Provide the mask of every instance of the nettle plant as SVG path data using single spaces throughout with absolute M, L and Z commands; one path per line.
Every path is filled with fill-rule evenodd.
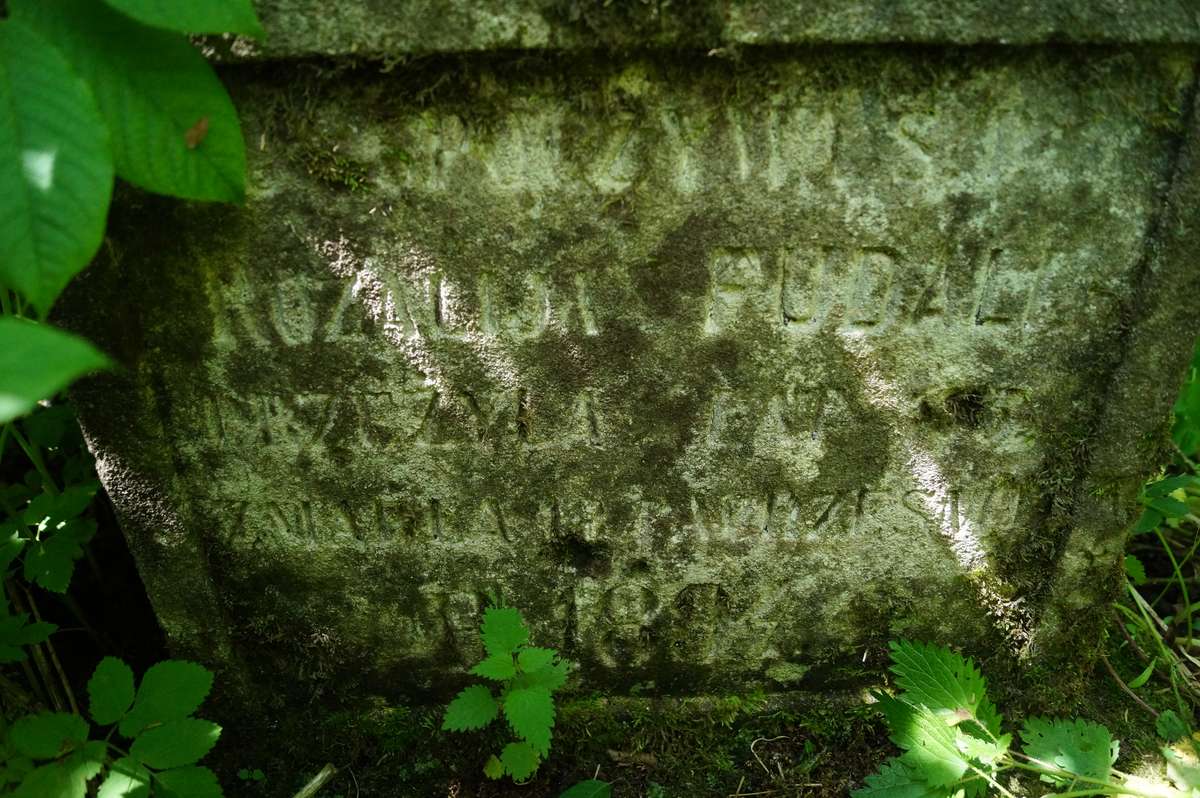
M 559 658 L 555 649 L 528 646 L 529 632 L 518 609 L 490 606 L 485 611 L 480 635 L 487 655 L 470 672 L 496 683 L 496 692 L 484 684 L 466 687 L 447 705 L 442 730 L 465 731 L 482 729 L 492 723 L 502 712 L 517 740 L 507 744 L 499 754 L 490 756 L 484 767 L 485 776 L 496 780 L 507 774 L 519 782 L 529 779 L 549 753 L 555 717 L 554 693 L 565 684 L 570 664 Z
M 1002 731 L 1002 717 L 988 697 L 986 681 L 973 662 L 943 647 L 905 641 L 891 642 L 892 673 L 900 693 L 894 696 L 879 692 L 874 694 L 884 714 L 892 741 L 905 752 L 887 761 L 879 772 L 866 778 L 865 786 L 852 793 L 854 798 L 972 798 L 994 792 L 1010 798 L 1015 794 L 1000 782 L 1008 771 L 1027 771 L 1054 787 L 1058 796 L 1131 795 L 1146 798 L 1193 798 L 1200 793 L 1200 769 L 1179 767 L 1168 770 L 1174 786 L 1149 782 L 1114 769 L 1120 746 L 1105 726 L 1084 720 L 1027 718 L 1019 731 L 1021 751 L 1014 749 L 1012 734 Z M 1187 733 L 1186 726 L 1172 713 L 1159 723 L 1159 732 L 1170 741 Z M 1187 762 L 1183 749 L 1163 749 L 1169 761 Z

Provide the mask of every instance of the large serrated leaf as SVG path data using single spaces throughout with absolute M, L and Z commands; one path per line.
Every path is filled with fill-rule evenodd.
M 193 764 L 208 753 L 216 743 L 220 735 L 221 727 L 214 723 L 194 718 L 184 718 L 167 722 L 144 731 L 135 739 L 129 750 L 130 756 L 149 767 L 157 769 L 171 769 Z
M 516 674 L 516 669 L 511 655 L 494 655 L 488 657 L 472 668 L 471 673 L 478 676 L 496 681 L 503 681 L 513 678 Z
M 488 607 L 485 611 L 481 629 L 482 641 L 489 656 L 498 656 L 511 655 L 528 640 L 528 632 L 519 611 L 513 608 Z
M 504 698 L 503 711 L 513 731 L 528 742 L 539 755 L 546 756 L 549 751 L 555 715 L 554 703 L 550 691 L 542 687 L 511 689 Z
M 498 716 L 499 706 L 488 689 L 481 685 L 474 685 L 461 691 L 449 704 L 443 721 L 442 730 L 463 731 L 482 728 L 492 722 Z
M 901 640 L 891 642 L 892 673 L 896 675 L 896 684 L 905 691 L 904 697 L 913 704 L 926 706 L 936 714 L 953 715 L 964 711 L 995 735 L 1000 733 L 1001 717 L 986 696 L 986 681 L 971 659 L 966 659 L 944 647 Z
M 85 374 L 108 367 L 109 361 L 87 341 L 49 326 L 17 318 L 0 318 L 0 423 L 6 423 L 32 410 L 38 401 L 48 398 Z
M 1020 734 L 1023 741 L 1023 750 L 1026 755 L 1053 768 L 1064 771 L 1064 775 L 1046 775 L 1041 779 L 1053 784 L 1069 784 L 1075 775 L 1097 780 L 1109 780 L 1111 769 L 1117 757 L 1119 745 L 1105 726 L 1083 720 L 1050 720 L 1034 717 L 1026 720 Z
M 878 773 L 868 776 L 863 787 L 851 793 L 852 798 L 950 798 L 952 792 L 950 788 L 942 787 L 934 787 L 926 783 L 914 770 L 898 759 L 893 759 L 883 765 Z
M 16 21 L 0 21 L 0 253 L 0 285 L 17 290 L 44 316 L 69 280 L 87 265 L 102 240 L 113 181 L 113 166 L 107 132 L 91 92 L 51 42 Z
M 526 780 L 536 772 L 540 761 L 537 752 L 527 743 L 521 742 L 507 744 L 501 753 L 500 758 L 506 772 L 516 781 L 520 782 Z
M 143 25 L 94 0 L 8 0 L 11 15 L 54 41 L 79 75 L 88 83 L 110 132 L 117 174 L 130 182 L 155 192 L 191 199 L 241 202 L 244 195 L 245 165 L 244 144 L 235 108 L 211 67 L 183 36 Z
M 109 5 L 144 24 L 184 33 L 202 34 L 235 33 L 256 37 L 263 36 L 263 29 L 249 0 L 105 0 Z
M 945 718 L 936 714 L 924 705 L 913 708 L 908 727 L 903 732 L 909 743 L 907 750 L 900 760 L 919 773 L 926 782 L 935 787 L 945 787 L 953 784 L 963 776 L 968 766 L 968 760 L 959 750 L 956 743 L 956 729 L 946 723 Z
M 196 663 L 177 660 L 168 660 L 156 664 L 147 670 L 138 689 L 133 707 L 120 721 L 118 728 L 121 735 L 132 738 L 149 725 L 185 718 L 198 708 L 210 691 L 212 684 L 212 673 Z
M 101 660 L 87 685 L 90 704 L 90 713 L 94 722 L 102 726 L 115 723 L 122 718 L 132 705 L 135 696 L 134 675 L 129 666 L 118 658 L 109 656 Z

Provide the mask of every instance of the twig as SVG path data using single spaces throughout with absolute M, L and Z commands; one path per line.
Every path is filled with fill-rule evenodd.
M 47 638 L 44 643 L 51 662 L 60 680 L 72 712 L 77 715 L 81 714 L 69 680 L 61 663 L 51 640 Z M 31 592 L 22 585 L 22 591 L 25 595 L 34 618 L 38 622 L 42 621 L 38 606 Z
M 30 646 L 32 657 L 40 677 L 40 685 L 51 705 L 56 711 L 63 712 L 68 708 L 66 702 L 59 692 L 42 648 L 42 644 L 35 644 Z M 27 612 L 12 580 L 8 580 L 7 584 L 8 590 L 14 609 L 19 613 Z
M 1108 672 L 1117 683 L 1119 687 L 1139 705 L 1149 712 L 1156 719 L 1159 717 L 1160 713 L 1149 705 L 1139 696 L 1122 680 L 1113 667 L 1104 653 L 1100 653 L 1100 658 Z
M 1119 614 L 1114 611 L 1114 616 L 1117 622 L 1116 625 L 1119 630 L 1133 649 L 1143 661 L 1150 662 L 1150 657 L 1131 636 L 1126 628 L 1122 619 Z
M 758 763 L 764 770 L 768 776 L 773 778 L 773 775 L 765 765 L 755 750 L 755 745 L 760 742 L 764 742 L 769 743 L 784 739 L 790 739 L 790 736 L 782 735 L 769 739 L 760 737 L 751 742 L 750 747 L 750 751 Z
M 296 793 L 292 798 L 312 798 L 337 772 L 337 768 L 330 763 L 327 763 L 316 776 Z

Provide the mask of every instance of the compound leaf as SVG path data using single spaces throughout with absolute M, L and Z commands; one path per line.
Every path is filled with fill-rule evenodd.
M 526 740 L 539 755 L 544 756 L 549 752 L 552 729 L 554 722 L 554 703 L 550 691 L 542 687 L 511 689 L 504 699 L 504 714 L 515 733 Z
M 909 744 L 908 749 L 901 757 L 901 761 L 919 773 L 928 784 L 935 787 L 945 787 L 953 784 L 962 777 L 969 763 L 956 745 L 956 729 L 947 723 L 945 717 L 936 714 L 926 706 L 913 707 L 908 726 L 903 732 Z
M 150 772 L 134 759 L 126 757 L 122 757 L 113 763 L 105 780 L 101 784 L 96 798 L 147 798 L 150 793 Z
M 51 759 L 59 756 L 65 747 L 81 744 L 88 738 L 88 725 L 85 720 L 77 715 L 68 713 L 54 712 L 21 717 L 10 728 L 10 739 L 14 747 L 19 753 L 34 759 Z
M 472 674 L 497 681 L 503 681 L 513 678 L 516 674 L 516 669 L 511 655 L 492 655 L 480 662 L 471 670 Z
M 12 794 L 12 798 L 85 798 L 87 780 L 92 777 L 97 766 L 93 763 L 77 757 L 69 757 L 64 760 L 50 763 L 37 768 L 26 775 L 18 789 Z
M 60 525 L 56 531 L 37 540 L 28 541 L 24 561 L 24 576 L 50 591 L 65 593 L 73 575 L 75 561 L 83 557 L 83 547 L 94 535 L 96 527 L 92 520 L 75 518 Z
M 485 727 L 497 717 L 499 707 L 488 688 L 482 685 L 474 685 L 463 690 L 448 704 L 442 727 L 443 730 L 460 731 L 479 729 Z
M 240 202 L 244 195 L 245 163 L 244 145 L 236 111 L 212 68 L 184 36 L 140 24 L 95 0 L 8 0 L 10 14 L 56 44 L 80 76 L 89 84 L 111 135 L 117 175 L 147 190 L 189 199 Z
M 513 608 L 488 607 L 485 611 L 481 629 L 482 640 L 489 656 L 498 656 L 511 655 L 528 640 L 528 632 L 519 611 Z
M 222 798 L 223 794 L 216 775 L 207 767 L 199 766 L 188 766 L 165 771 L 155 774 L 159 784 L 156 795 L 160 794 L 165 798 Z
M 609 783 L 596 779 L 592 779 L 576 784 L 561 794 L 558 798 L 611 798 L 612 792 L 612 788 Z
M 518 665 L 523 672 L 530 673 L 538 671 L 550 665 L 557 653 L 554 649 L 534 647 L 525 647 L 518 653 Z
M 1113 740 L 1108 729 L 1101 725 L 1083 720 L 1050 720 L 1034 717 L 1026 720 L 1020 733 L 1024 743 L 1023 750 L 1027 756 L 1065 772 L 1063 775 L 1043 775 L 1042 780 L 1055 784 L 1069 784 L 1075 776 L 1099 780 L 1109 780 L 1111 768 L 1117 757 L 1119 744 Z
M 171 769 L 193 764 L 209 752 L 216 743 L 222 728 L 215 723 L 194 718 L 184 718 L 167 722 L 144 731 L 135 739 L 129 750 L 131 757 L 154 769 Z
M 90 703 L 90 711 L 93 721 L 100 725 L 108 725 L 116 722 L 124 716 L 134 701 L 135 693 L 133 672 L 128 665 L 118 658 L 109 656 L 101 660 L 88 683 L 87 687 Z
M 535 773 L 539 764 L 539 758 L 537 753 L 531 745 L 525 742 L 508 743 L 501 753 L 500 758 L 505 770 L 514 780 L 519 782 L 524 781 Z
M 868 776 L 863 787 L 851 793 L 852 798 L 950 798 L 952 791 L 945 787 L 934 787 L 928 784 L 911 768 L 899 759 L 894 758 L 883 765 L 878 773 Z
M 914 704 L 926 706 L 937 715 L 960 715 L 964 710 L 994 735 L 999 735 L 1001 717 L 986 696 L 986 681 L 971 659 L 966 659 L 944 647 L 901 640 L 890 643 L 893 664 L 890 669 L 897 678 L 896 682 L 905 692 L 905 699 Z
M 0 252 L 0 284 L 19 291 L 44 316 L 70 279 L 87 265 L 102 239 L 113 182 L 113 165 L 108 144 L 108 134 L 89 88 L 72 70 L 68 60 L 47 40 L 27 26 L 11 21 L 0 21 Z
M 195 663 L 178 660 L 167 660 L 151 666 L 146 672 L 138 689 L 133 707 L 120 721 L 118 729 L 123 736 L 132 738 L 149 725 L 185 718 L 198 708 L 211 689 L 213 676 L 210 671 Z
M 13 317 L 0 318 L 0 423 L 6 423 L 32 410 L 38 401 L 51 396 L 85 374 L 108 367 L 109 361 L 87 341 L 47 325 Z M 0 208 L 5 200 L 0 199 Z
M 104 0 L 112 7 L 144 24 L 183 33 L 202 34 L 235 33 L 260 38 L 264 35 L 250 0 Z

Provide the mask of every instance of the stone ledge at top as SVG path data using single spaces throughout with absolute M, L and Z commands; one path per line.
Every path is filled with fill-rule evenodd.
M 231 49 L 234 60 L 357 55 L 379 57 L 511 49 L 538 50 L 604 48 L 716 48 L 761 45 L 886 43 L 1027 45 L 1051 42 L 1200 44 L 1200 2 L 1193 0 L 963 0 L 951 4 L 941 0 L 693 0 L 675 5 L 657 0 L 485 0 L 408 0 L 399 3 L 376 0 L 254 0 L 269 36 L 261 43 L 239 39 Z

